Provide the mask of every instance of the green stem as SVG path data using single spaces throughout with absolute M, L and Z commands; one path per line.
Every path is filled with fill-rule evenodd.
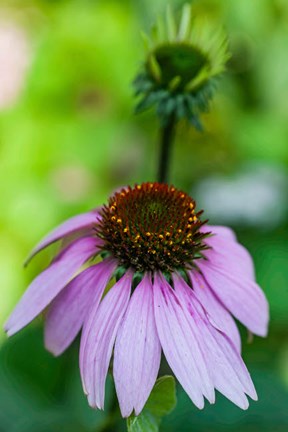
M 158 183 L 167 183 L 169 176 L 169 167 L 171 158 L 172 146 L 174 138 L 175 132 L 176 120 L 174 115 L 171 115 L 166 124 L 161 128 L 160 149 L 159 165 L 158 172 Z

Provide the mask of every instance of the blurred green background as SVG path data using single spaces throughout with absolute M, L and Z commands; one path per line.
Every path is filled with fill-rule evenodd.
M 0 0 L 0 237 L 0 288 L 1 292 L 0 313 L 1 326 L 31 279 L 46 265 L 49 252 L 44 252 L 24 272 L 22 264 L 32 246 L 50 229 L 68 217 L 103 203 L 112 190 L 121 185 L 155 179 L 157 152 L 157 124 L 152 111 L 138 116 L 133 115 L 133 92 L 131 83 L 143 56 L 140 28 L 148 31 L 156 15 L 162 11 L 167 2 L 163 0 Z M 233 55 L 211 106 L 211 112 L 203 117 L 206 130 L 204 134 L 192 131 L 184 123 L 179 126 L 173 160 L 171 179 L 174 184 L 190 192 L 213 224 L 226 224 L 235 229 L 239 238 L 254 256 L 258 281 L 266 293 L 271 307 L 271 323 L 268 339 L 255 338 L 252 344 L 246 343 L 247 335 L 243 328 L 243 355 L 256 385 L 259 399 L 244 413 L 218 394 L 216 405 L 197 411 L 179 387 L 177 409 L 163 420 L 161 431 L 288 431 L 288 423 L 288 157 L 288 0 L 195 0 L 195 10 L 226 26 Z M 8 341 L 1 329 L 0 337 L 0 432 L 109 431 L 125 430 L 125 422 L 109 430 L 109 406 L 114 403 L 112 383 L 108 381 L 106 413 L 96 412 L 88 407 L 81 390 L 77 361 L 78 340 L 61 358 L 55 359 L 43 349 L 41 319 Z M 177 6 L 184 2 L 173 0 L 171 4 Z

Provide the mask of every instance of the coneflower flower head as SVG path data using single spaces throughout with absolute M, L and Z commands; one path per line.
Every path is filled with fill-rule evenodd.
M 256 283 L 252 261 L 248 253 L 237 241 L 233 232 L 225 227 L 207 226 L 206 221 L 201 221 L 201 212 L 196 211 L 196 204 L 186 193 L 166 184 L 144 183 L 133 187 L 126 187 L 112 195 L 107 205 L 88 213 L 77 216 L 65 222 L 49 234 L 32 252 L 32 256 L 53 242 L 65 238 L 65 244 L 48 267 L 32 282 L 6 323 L 6 330 L 10 336 L 22 328 L 48 307 L 45 319 L 45 346 L 56 355 L 61 354 L 73 341 L 81 329 L 80 366 L 83 387 L 91 406 L 103 409 L 106 377 L 113 353 L 113 374 L 121 411 L 124 417 L 141 412 L 154 385 L 159 371 L 162 350 L 175 376 L 197 407 L 204 408 L 204 397 L 212 404 L 215 400 L 215 388 L 244 410 L 249 406 L 246 395 L 258 399 L 253 384 L 240 354 L 241 346 L 239 333 L 232 314 L 252 332 L 264 337 L 267 333 L 268 307 L 264 294 Z
M 131 266 L 138 272 L 159 270 L 169 272 L 178 269 L 192 268 L 195 259 L 201 256 L 201 251 L 208 247 L 201 241 L 208 235 L 199 231 L 203 223 L 200 219 L 201 212 L 195 212 L 195 203 L 191 197 L 172 186 L 156 183 L 144 183 L 133 188 L 129 187 L 111 197 L 108 206 L 104 206 L 100 212 L 101 220 L 97 229 L 97 234 L 104 240 L 103 249 L 118 258 L 119 264 L 127 268 Z
M 167 7 L 166 19 L 159 18 L 158 22 L 152 31 L 150 37 L 144 36 L 147 53 L 146 58 L 139 73 L 134 82 L 136 93 L 141 99 L 137 106 L 135 111 L 141 111 L 155 105 L 158 114 L 163 124 L 167 123 L 172 115 L 177 119 L 185 118 L 198 129 L 202 129 L 199 117 L 200 113 L 207 110 L 215 89 L 216 79 L 225 70 L 225 64 L 229 57 L 227 39 L 223 30 L 214 28 L 210 23 L 199 16 L 193 17 L 191 6 L 187 4 L 183 8 L 181 17 L 178 23 L 169 7 Z

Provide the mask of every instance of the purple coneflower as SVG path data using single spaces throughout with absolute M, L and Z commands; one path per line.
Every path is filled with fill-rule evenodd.
M 157 183 L 145 183 L 117 191 L 102 208 L 74 217 L 58 227 L 33 250 L 31 257 L 55 241 L 66 238 L 66 246 L 61 249 L 48 268 L 36 277 L 16 307 L 6 324 L 8 335 L 14 334 L 30 322 L 49 305 L 45 323 L 45 342 L 47 349 L 56 355 L 61 354 L 72 342 L 83 326 L 80 353 L 80 368 L 84 390 L 91 406 L 103 409 L 106 377 L 113 351 L 113 373 L 122 415 L 127 418 L 134 410 L 136 416 L 140 413 L 152 389 L 158 374 L 162 349 L 167 361 L 178 380 L 196 406 L 203 409 L 204 397 L 212 404 L 215 399 L 215 388 L 243 410 L 248 407 L 247 395 L 256 401 L 257 397 L 252 381 L 240 354 L 240 336 L 232 315 L 256 335 L 265 336 L 267 331 L 268 307 L 264 294 L 255 281 L 253 264 L 249 254 L 238 242 L 230 229 L 219 226 L 208 226 L 200 218 L 201 212 L 196 212 L 194 200 L 183 192 L 171 186 Z M 109 282 L 116 279 L 114 286 Z

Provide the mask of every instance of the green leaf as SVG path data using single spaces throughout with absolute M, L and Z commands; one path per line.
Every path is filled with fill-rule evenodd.
M 176 404 L 176 390 L 175 381 L 174 377 L 170 376 L 163 376 L 158 379 L 145 406 L 145 409 L 148 409 L 154 416 L 158 417 L 162 417 L 171 412 L 175 408 Z
M 176 390 L 174 377 L 170 376 L 163 376 L 157 380 L 148 400 L 142 412 L 137 417 L 133 415 L 127 419 L 127 426 L 128 432 L 159 432 L 159 427 L 162 417 L 166 415 L 172 411 L 176 405 Z
M 130 416 L 127 420 L 127 426 L 128 432 L 158 432 L 159 428 L 157 419 L 148 411 L 144 410 L 143 411 L 138 417 L 134 416 Z

